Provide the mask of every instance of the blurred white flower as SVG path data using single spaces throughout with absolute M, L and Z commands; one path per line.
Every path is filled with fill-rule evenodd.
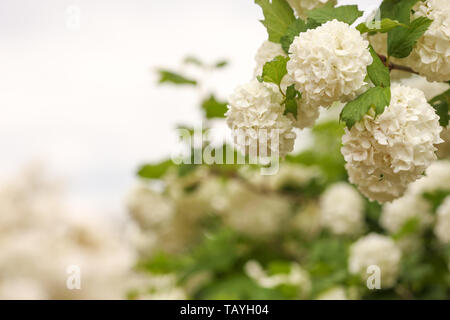
M 324 292 L 320 293 L 318 297 L 317 296 L 317 300 L 348 300 L 347 295 L 345 288 L 338 286 L 340 287 L 334 287 L 329 289 Z
M 350 254 L 348 264 L 349 272 L 353 274 L 359 274 L 364 281 L 368 277 L 367 268 L 372 265 L 378 266 L 381 271 L 381 288 L 389 288 L 395 285 L 399 271 L 401 256 L 401 251 L 390 237 L 372 233 L 361 238 L 350 247 Z
M 383 207 L 380 219 L 380 224 L 392 234 L 399 232 L 406 223 L 414 219 L 417 222 L 419 230 L 417 231 L 422 231 L 433 223 L 433 218 L 430 204 L 423 197 L 408 194 L 398 199 L 397 199 L 390 203 L 386 203 Z
M 229 181 L 227 188 L 227 205 L 224 210 L 223 214 L 224 224 L 245 234 L 256 237 L 264 237 L 273 235 L 280 230 L 287 218 L 290 212 L 290 205 L 286 200 L 274 194 L 264 194 L 253 191 L 239 182 L 235 181 Z
M 244 268 L 247 275 L 251 278 L 258 283 L 258 285 L 264 288 L 274 288 L 280 285 L 290 285 L 299 287 L 302 295 L 309 293 L 311 287 L 311 283 L 309 275 L 300 265 L 294 262 L 290 264 L 290 269 L 289 273 L 279 273 L 271 275 L 268 275 L 259 263 L 253 260 L 249 260 L 245 265 Z
M 322 226 L 330 230 L 333 234 L 340 235 L 355 235 L 362 232 L 364 225 L 364 218 L 363 213 L 364 207 L 364 203 L 363 199 L 357 191 L 349 184 L 342 182 L 331 185 L 320 197 L 321 216 L 320 214 Z
M 435 110 L 427 102 L 423 93 L 419 90 L 403 86 L 396 85 L 391 88 L 391 102 L 382 114 L 376 117 L 373 109 L 349 130 L 345 128 L 346 132 L 342 138 L 343 146 L 341 150 L 345 159 L 350 182 L 356 184 L 361 192 L 370 199 L 382 202 L 391 201 L 403 195 L 408 185 L 422 176 L 426 169 L 436 158 L 434 145 L 442 142 L 439 136 L 441 130 Z
M 440 206 L 437 211 L 437 219 L 434 231 L 437 237 L 441 242 L 446 243 L 450 243 L 450 196 L 447 196 L 443 203 Z
M 366 84 L 364 80 L 367 74 L 366 67 L 373 61 L 368 49 L 368 41 L 364 40 L 359 32 L 345 23 L 336 20 L 332 20 L 315 29 L 305 31 L 295 38 L 289 49 L 289 60 L 287 66 L 288 73 L 296 85 L 296 89 L 300 91 L 305 102 L 309 108 L 322 106 L 328 108 L 334 101 L 347 101 L 353 99 Z

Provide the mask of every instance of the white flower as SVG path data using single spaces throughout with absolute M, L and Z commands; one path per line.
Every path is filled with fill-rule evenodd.
M 257 261 L 251 260 L 246 263 L 244 267 L 246 274 L 256 282 L 258 283 L 258 285 L 264 288 L 274 288 L 281 285 L 288 285 L 295 286 L 299 287 L 303 295 L 309 293 L 311 287 L 311 283 L 309 275 L 301 266 L 294 262 L 291 264 L 289 273 L 281 273 L 270 275 L 267 274 L 260 264 Z
M 300 129 L 309 128 L 313 127 L 316 121 L 320 114 L 320 108 L 313 103 L 308 102 L 304 99 L 300 99 L 297 103 L 297 119 L 294 126 Z
M 348 300 L 347 295 L 345 288 L 341 287 L 334 287 L 330 289 L 329 289 L 324 292 L 320 293 L 316 300 Z
M 292 118 L 283 115 L 285 107 L 281 105 L 283 97 L 276 87 L 277 86 L 265 83 L 261 83 L 255 79 L 244 85 L 238 87 L 229 99 L 229 109 L 227 113 L 227 124 L 231 128 L 234 139 L 237 145 L 246 153 L 252 156 L 270 156 L 276 154 L 283 158 L 288 152 L 293 150 L 294 143 L 296 135 L 293 131 L 293 123 Z
M 446 190 L 450 191 L 450 160 L 440 160 L 434 162 L 430 165 L 426 171 L 425 176 L 410 185 L 408 192 L 409 192 L 418 196 L 422 196 L 426 192 L 433 192 L 437 190 Z
M 441 242 L 446 243 L 450 243 L 450 196 L 447 196 L 443 203 L 440 206 L 437 211 L 437 219 L 434 231 L 436 236 Z
M 364 79 L 367 73 L 366 68 L 373 61 L 368 49 L 368 41 L 364 40 L 359 32 L 345 23 L 336 20 L 332 20 L 315 29 L 304 32 L 295 38 L 289 49 L 289 55 L 290 59 L 287 64 L 288 75 L 294 80 L 297 90 L 301 92 L 305 102 L 316 107 L 322 106 L 327 107 L 336 101 L 346 101 L 355 97 L 365 84 Z
M 433 21 L 423 36 L 419 38 L 410 55 L 407 59 L 407 64 L 424 76 L 430 81 L 446 81 L 450 80 L 450 8 L 448 0 L 428 0 L 424 2 L 418 2 L 414 9 L 413 19 L 421 17 L 427 17 Z
M 264 64 L 272 60 L 276 57 L 281 55 L 282 56 L 286 56 L 286 55 L 282 48 L 280 44 L 269 41 L 264 41 L 262 45 L 258 49 L 255 58 L 256 65 L 254 71 L 254 77 L 259 76 L 262 74 Z
M 174 209 L 172 203 L 161 194 L 144 186 L 139 186 L 134 189 L 129 196 L 128 205 L 129 212 L 135 221 L 144 229 L 153 228 L 168 223 L 174 214 Z
M 289 203 L 282 198 L 275 195 L 270 195 L 258 193 L 251 190 L 247 187 L 237 182 L 229 181 L 227 191 L 228 202 L 223 213 L 224 224 L 245 234 L 255 237 L 261 237 L 273 235 L 280 230 L 289 215 L 290 209 Z
M 424 77 L 414 74 L 410 74 L 408 77 L 402 78 L 397 81 L 399 84 L 420 90 L 423 92 L 427 100 L 429 100 L 438 95 L 450 88 L 449 84 L 440 82 L 431 82 L 427 81 Z
M 404 197 L 397 199 L 390 203 L 386 203 L 383 207 L 380 219 L 380 224 L 391 233 L 394 234 L 400 231 L 405 224 L 413 219 L 417 221 L 419 229 L 422 230 L 429 226 L 433 221 L 430 204 L 424 198 L 407 194 Z
M 296 15 L 301 18 L 306 18 L 306 14 L 308 10 L 309 11 L 313 9 L 322 7 L 329 3 L 330 3 L 334 6 L 337 2 L 337 0 L 287 0 L 290 5 L 295 11 Z
M 394 286 L 396 282 L 399 270 L 399 266 L 401 258 L 401 252 L 392 239 L 386 236 L 373 233 L 361 238 L 351 246 L 348 267 L 351 274 L 359 274 L 364 281 L 368 277 L 367 268 L 373 265 L 379 267 L 381 272 L 381 288 L 388 288 Z
M 421 177 L 425 170 L 436 158 L 434 145 L 442 142 L 439 136 L 441 130 L 435 110 L 428 104 L 423 93 L 419 90 L 397 85 L 391 87 L 391 102 L 382 114 L 376 117 L 373 110 L 363 117 L 363 120 L 353 126 L 349 131 L 346 127 L 346 132 L 342 138 L 343 146 L 341 150 L 345 160 L 350 182 L 356 184 L 361 192 L 370 199 L 385 202 L 398 198 L 404 193 L 409 183 L 414 181 Z
M 308 239 L 311 239 L 318 235 L 321 230 L 322 230 L 320 218 L 320 208 L 316 201 L 311 201 L 303 206 L 301 206 L 294 216 L 291 221 L 292 227 L 297 230 L 300 231 L 301 235 Z
M 359 233 L 362 231 L 364 224 L 364 219 L 363 214 L 364 204 L 363 199 L 360 195 L 351 185 L 342 182 L 334 184 L 327 189 L 322 195 L 320 199 L 321 213 L 321 224 L 328 229 L 334 234 L 339 235 L 354 235 Z

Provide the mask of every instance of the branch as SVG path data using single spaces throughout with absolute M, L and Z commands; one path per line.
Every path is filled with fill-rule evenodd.
M 389 68 L 389 71 L 394 70 L 399 70 L 408 72 L 416 74 L 420 74 L 411 68 L 406 66 L 400 65 L 390 62 L 387 65 L 387 60 L 386 56 L 379 54 L 377 54 L 385 66 Z

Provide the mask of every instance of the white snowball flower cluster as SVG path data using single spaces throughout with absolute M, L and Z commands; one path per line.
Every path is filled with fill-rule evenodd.
M 328 229 L 334 234 L 339 235 L 354 235 L 359 233 L 362 231 L 364 224 L 364 219 L 363 214 L 364 204 L 363 199 L 357 191 L 349 184 L 343 182 L 331 185 L 322 195 L 320 199 L 321 213 L 321 224 Z
M 372 109 L 360 122 L 355 124 L 349 131 L 346 127 L 346 132 L 342 138 L 343 146 L 341 150 L 345 160 L 350 182 L 356 184 L 361 192 L 370 199 L 385 202 L 398 198 L 404 193 L 409 183 L 414 181 L 421 177 L 425 170 L 436 158 L 434 145 L 442 142 L 439 135 L 442 129 L 439 124 L 439 119 L 434 110 L 427 102 L 423 93 L 419 90 L 399 85 L 391 87 L 391 102 L 382 114 L 376 117 Z
M 287 153 L 293 150 L 296 135 L 293 131 L 293 118 L 283 115 L 285 106 L 281 105 L 283 97 L 274 84 L 261 83 L 255 79 L 246 84 L 239 86 L 231 96 L 229 100 L 229 108 L 227 114 L 227 124 L 232 130 L 232 134 L 236 143 L 244 152 L 253 156 L 261 155 L 264 156 L 278 155 L 283 158 Z
M 290 5 L 294 10 L 297 16 L 301 18 L 306 18 L 306 14 L 308 10 L 309 11 L 313 9 L 322 7 L 329 3 L 333 5 L 334 6 L 337 2 L 337 0 L 287 0 Z
M 443 243 L 450 243 L 450 196 L 447 196 L 443 203 L 440 206 L 437 211 L 437 219 L 434 231 L 438 239 Z
M 368 278 L 367 267 L 374 265 L 379 267 L 381 272 L 381 278 L 380 280 L 382 288 L 389 288 L 395 285 L 399 271 L 401 256 L 401 251 L 390 237 L 372 233 L 366 236 L 361 238 L 352 245 L 350 249 L 350 254 L 348 264 L 349 272 L 353 274 L 359 274 L 364 280 Z
M 360 91 L 364 89 L 367 66 L 372 63 L 372 58 L 368 49 L 369 42 L 363 39 L 360 33 L 345 23 L 336 20 L 332 20 L 315 29 L 311 29 L 302 33 L 295 38 L 289 49 L 289 60 L 287 65 L 288 75 L 294 80 L 297 90 L 301 92 L 304 100 L 310 108 L 319 106 L 328 107 L 335 101 L 345 101 L 353 99 Z
M 259 76 L 262 74 L 264 64 L 272 60 L 278 56 L 286 56 L 286 55 L 282 48 L 280 44 L 272 42 L 267 40 L 263 42 L 263 44 L 259 47 L 255 56 L 255 60 L 256 64 L 254 71 L 254 77 Z
M 385 204 L 382 210 L 382 214 L 380 218 L 380 224 L 391 233 L 394 234 L 400 231 L 405 224 L 413 219 L 417 221 L 419 229 L 423 230 L 433 222 L 433 218 L 430 204 L 424 198 L 408 194 L 403 197 L 398 199 L 397 199 L 390 203 Z
M 413 15 L 413 19 L 420 17 L 427 17 L 433 21 L 425 33 L 418 40 L 410 55 L 407 59 L 407 63 L 415 70 L 426 77 L 430 81 L 446 81 L 450 80 L 450 8 L 448 0 L 427 0 L 424 2 L 418 2 L 415 7 L 415 11 Z

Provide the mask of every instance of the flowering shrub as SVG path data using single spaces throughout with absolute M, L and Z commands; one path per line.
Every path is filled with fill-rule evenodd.
M 435 153 L 441 144 L 448 144 L 449 100 L 449 76 L 448 6 L 441 0 L 410 1 L 402 0 L 384 0 L 380 7 L 381 21 L 358 21 L 363 13 L 355 6 L 336 6 L 336 1 L 254 0 L 262 9 L 268 39 L 256 50 L 253 80 L 238 86 L 226 102 L 217 99 L 213 92 L 203 96 L 201 105 L 210 126 L 212 118 L 224 118 L 237 149 L 232 152 L 233 159 L 240 158 L 245 162 L 194 163 L 185 161 L 177 165 L 169 160 L 143 165 L 137 173 L 145 184 L 131 195 L 129 209 L 137 227 L 138 243 L 143 245 L 139 268 L 150 273 L 175 276 L 186 297 L 197 299 L 332 299 L 449 298 L 450 229 L 449 224 L 450 167 L 446 148 L 439 148 L 439 159 Z M 160 70 L 161 81 L 193 86 L 200 85 L 197 79 L 166 70 Z M 262 156 L 267 157 L 281 157 L 279 169 L 270 175 L 260 174 L 267 163 L 245 161 Z M 294 151 L 294 141 L 307 134 L 312 142 L 304 145 L 302 151 Z M 188 161 L 205 146 L 188 144 Z M 216 160 L 225 156 L 216 149 Z M 218 69 L 224 64 L 212 64 Z

